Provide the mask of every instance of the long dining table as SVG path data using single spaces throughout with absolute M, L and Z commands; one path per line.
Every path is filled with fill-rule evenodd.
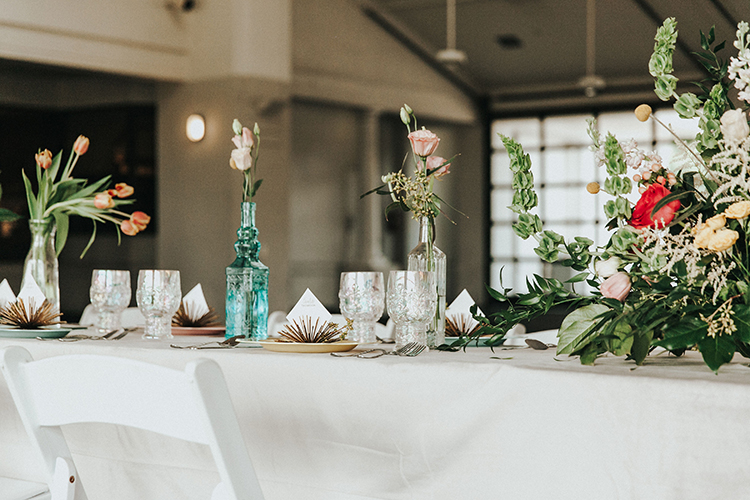
M 314 499 L 702 499 L 749 499 L 750 437 L 746 420 L 750 414 L 750 370 L 746 359 L 738 357 L 715 374 L 705 367 L 696 351 L 679 358 L 665 354 L 651 357 L 642 367 L 613 356 L 600 358 L 594 366 L 582 366 L 576 358 L 556 357 L 553 350 L 470 348 L 457 352 L 428 351 L 416 357 L 384 356 L 376 359 L 338 358 L 325 354 L 271 352 L 257 347 L 208 350 L 173 349 L 168 344 L 211 340 L 204 337 L 177 337 L 170 341 L 148 341 L 133 333 L 123 340 L 66 342 L 0 338 L 0 346 L 22 345 L 37 359 L 73 353 L 90 353 L 128 357 L 181 370 L 189 360 L 203 356 L 217 361 L 224 373 L 246 445 L 267 500 Z M 91 500 L 207 499 L 218 477 L 208 448 L 128 428 L 98 424 L 80 424 L 64 429 L 84 485 Z M 43 482 L 42 472 L 15 409 L 4 380 L 0 376 L 0 475 Z

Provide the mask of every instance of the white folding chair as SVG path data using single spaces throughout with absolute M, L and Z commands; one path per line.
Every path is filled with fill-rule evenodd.
M 60 425 L 91 422 L 117 424 L 146 430 L 188 441 L 209 445 L 222 481 L 213 489 L 212 500 L 263 500 L 263 494 L 244 444 L 222 371 L 216 362 L 206 359 L 190 361 L 183 372 L 126 358 L 95 355 L 67 355 L 34 361 L 28 351 L 18 345 L 0 349 L 0 365 L 24 425 L 44 465 L 52 500 L 87 500 Z

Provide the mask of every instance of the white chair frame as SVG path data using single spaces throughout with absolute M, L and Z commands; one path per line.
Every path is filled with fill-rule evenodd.
M 0 350 L 0 365 L 24 425 L 43 464 L 52 500 L 88 500 L 60 426 L 66 424 L 92 422 L 116 424 L 142 429 L 188 441 L 209 445 L 222 481 L 213 489 L 212 500 L 263 500 L 263 494 L 245 446 L 221 368 L 212 359 L 191 360 L 182 371 L 125 358 L 95 355 L 65 355 L 34 361 L 27 350 L 17 345 Z

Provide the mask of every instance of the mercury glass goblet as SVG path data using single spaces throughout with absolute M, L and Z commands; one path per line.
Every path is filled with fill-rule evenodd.
M 348 338 L 359 343 L 376 343 L 375 323 L 383 313 L 385 305 L 385 292 L 383 274 L 379 272 L 342 272 L 340 279 L 339 302 L 342 315 L 348 320 L 352 321 L 352 330 Z
M 181 302 L 181 287 L 179 271 L 171 270 L 140 270 L 139 272 L 136 296 L 138 306 L 146 321 L 144 339 L 173 339 L 171 332 L 171 321 Z
M 395 348 L 397 349 L 411 342 L 426 344 L 426 329 L 428 321 L 434 316 L 437 305 L 437 291 L 434 282 L 434 272 L 420 271 L 390 271 L 387 293 L 387 306 L 389 314 L 395 324 L 394 332 Z
M 90 292 L 90 300 L 95 313 L 94 326 L 99 333 L 103 333 L 121 328 L 122 314 L 129 304 L 131 299 L 131 289 L 130 272 L 126 270 L 111 270 L 95 269 L 92 273 Z

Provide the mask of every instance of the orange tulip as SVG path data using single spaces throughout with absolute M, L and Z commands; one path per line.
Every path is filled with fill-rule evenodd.
M 94 206 L 98 209 L 106 209 L 113 208 L 115 205 L 114 201 L 108 192 L 105 191 L 97 194 L 94 199 Z
M 130 186 L 125 183 L 118 183 L 115 185 L 116 195 L 120 198 L 126 198 L 134 193 L 134 187 Z
M 136 228 L 140 231 L 144 230 L 147 226 L 151 219 L 152 218 L 142 211 L 136 211 L 131 214 L 130 221 Z
M 74 144 L 73 148 L 75 153 L 79 155 L 83 155 L 87 152 L 89 145 L 89 139 L 83 135 L 79 135 Z
M 44 170 L 48 169 L 52 163 L 52 154 L 49 150 L 45 149 L 44 151 L 36 154 L 35 159 L 38 166 Z
M 123 233 L 130 236 L 135 236 L 139 231 L 131 221 L 127 220 L 123 220 L 120 225 L 120 228 Z

